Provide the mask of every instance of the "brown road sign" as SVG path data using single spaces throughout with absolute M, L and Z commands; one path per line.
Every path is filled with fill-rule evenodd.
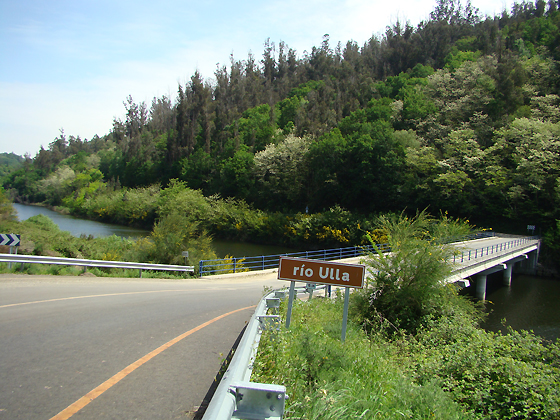
M 278 275 L 278 279 L 283 280 L 297 281 L 341 286 L 345 287 L 362 288 L 365 274 L 365 267 L 361 265 L 347 264 L 289 257 L 280 257 Z

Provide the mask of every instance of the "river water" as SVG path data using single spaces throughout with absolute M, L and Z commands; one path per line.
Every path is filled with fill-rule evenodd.
M 42 214 L 50 218 L 54 223 L 58 225 L 61 230 L 70 232 L 74 236 L 78 237 L 83 234 L 87 236 L 91 235 L 95 237 L 102 237 L 114 235 L 127 238 L 135 239 L 141 237 L 147 236 L 150 232 L 145 230 L 124 226 L 110 224 L 89 220 L 83 219 L 70 215 L 64 215 L 56 212 L 44 207 L 38 206 L 19 204 L 15 203 L 13 205 L 17 213 L 17 217 L 21 221 L 25 220 L 35 215 Z
M 560 338 L 560 279 L 541 277 L 521 274 L 513 275 L 511 287 L 501 286 L 501 272 L 493 279 L 489 280 L 486 298 L 488 302 L 485 305 L 490 314 L 483 326 L 486 330 L 498 331 L 506 329 L 502 322 L 516 330 L 531 330 L 536 334 L 549 340 L 555 340 Z
M 19 204 L 15 203 L 13 205 L 17 213 L 18 220 L 22 221 L 39 214 L 47 216 L 58 225 L 61 230 L 70 232 L 74 236 L 78 237 L 83 234 L 87 236 L 100 237 L 115 235 L 126 238 L 135 239 L 148 236 L 150 231 L 131 227 L 118 225 L 83 219 L 70 215 L 64 215 L 56 212 L 44 207 L 38 206 Z M 253 244 L 241 242 L 213 239 L 213 246 L 218 258 L 223 258 L 227 255 L 237 257 L 283 254 L 298 251 L 291 248 L 281 246 Z

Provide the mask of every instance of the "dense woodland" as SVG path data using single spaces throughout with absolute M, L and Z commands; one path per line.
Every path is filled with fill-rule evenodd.
M 485 225 L 518 227 L 536 224 L 542 233 L 560 234 L 555 221 L 560 218 L 560 77 L 560 1 L 522 2 L 494 17 L 484 17 L 468 3 L 464 8 L 458 0 L 438 0 L 430 17 L 415 28 L 403 21 L 387 27 L 383 36 L 373 36 L 361 46 L 354 41 L 333 46 L 326 34 L 320 46 L 300 55 L 283 42 L 265 41 L 261 58 L 249 54 L 243 61 L 231 56 L 229 63 L 218 67 L 213 77 L 196 72 L 185 85 L 179 85 L 176 98 L 155 97 L 150 105 L 129 97 L 124 101 L 125 117 L 114 119 L 112 132 L 87 140 L 62 133 L 34 157 L 27 156 L 21 166 L 2 177 L 3 185 L 13 200 L 63 206 L 78 214 L 104 218 L 101 210 L 91 211 L 92 203 L 104 195 L 141 188 L 162 192 L 174 179 L 212 199 L 246 204 L 262 212 L 291 214 L 318 213 L 335 208 L 362 215 L 428 208 L 434 215 L 441 211 Z M 142 215 L 127 221 L 153 223 L 157 217 Z

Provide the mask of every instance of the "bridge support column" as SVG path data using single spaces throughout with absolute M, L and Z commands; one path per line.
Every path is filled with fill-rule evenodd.
M 507 264 L 507 266 L 505 270 L 504 271 L 503 280 L 503 284 L 508 287 L 511 286 L 512 274 L 512 269 L 514 264 L 510 263 L 511 264 Z
M 486 291 L 487 275 L 483 274 L 478 274 L 476 277 L 476 297 L 480 300 L 484 301 L 485 299 Z
M 538 251 L 534 251 L 528 254 L 528 270 L 530 274 L 534 274 L 536 273 L 538 257 Z

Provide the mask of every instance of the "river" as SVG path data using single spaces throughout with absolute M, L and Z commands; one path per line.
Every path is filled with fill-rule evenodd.
M 492 331 L 506 330 L 501 320 L 505 320 L 505 325 L 511 327 L 515 330 L 531 330 L 536 334 L 549 340 L 555 340 L 560 338 L 560 285 L 560 279 L 541 277 L 521 274 L 513 275 L 511 287 L 501 286 L 502 273 L 496 273 L 497 277 L 489 280 L 486 298 L 487 300 L 486 307 L 489 312 L 489 317 L 483 325 L 485 329 Z
M 42 214 L 50 218 L 54 223 L 58 225 L 61 230 L 70 232 L 74 236 L 78 237 L 83 234 L 87 236 L 100 237 L 115 235 L 122 237 L 134 239 L 146 236 L 151 232 L 145 230 L 124 226 L 111 224 L 90 220 L 83 219 L 70 215 L 61 214 L 44 207 L 38 206 L 19 204 L 15 203 L 13 205 L 17 213 L 17 217 L 21 222 L 35 215 Z
M 83 219 L 70 215 L 61 214 L 44 207 L 38 206 L 19 204 L 15 203 L 13 205 L 17 213 L 17 217 L 21 221 L 25 220 L 35 215 L 42 214 L 49 217 L 61 230 L 70 232 L 74 236 L 78 237 L 81 235 L 100 237 L 115 235 L 126 238 L 135 239 L 147 236 L 151 233 L 146 230 L 125 226 Z M 298 251 L 284 246 L 263 245 L 240 242 L 214 239 L 213 246 L 217 256 L 222 259 L 227 255 L 237 257 L 242 257 L 280 254 Z

